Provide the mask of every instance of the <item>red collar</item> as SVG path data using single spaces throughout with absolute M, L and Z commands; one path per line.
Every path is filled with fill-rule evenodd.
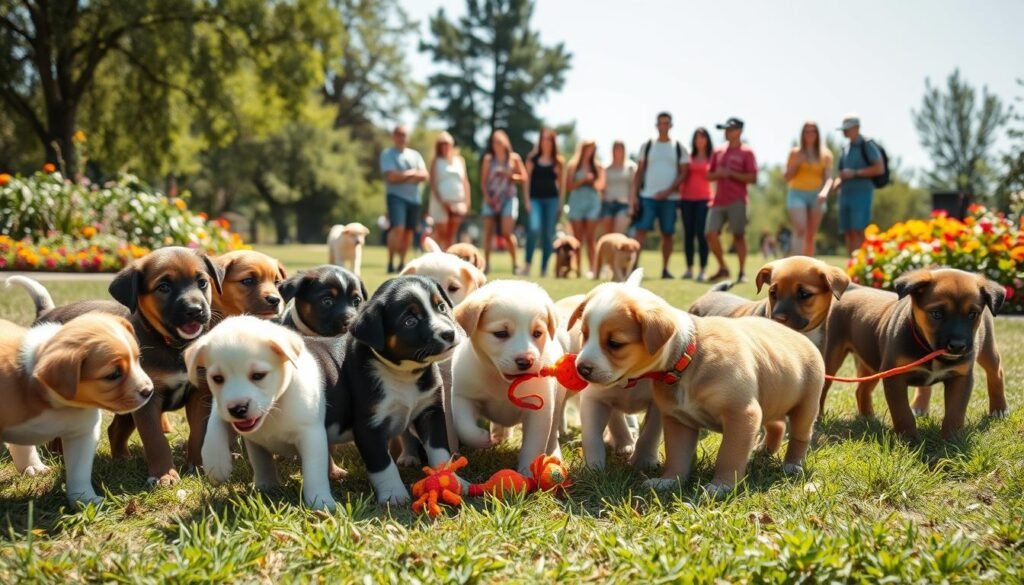
M 696 349 L 696 339 L 694 335 L 690 341 L 681 357 L 676 362 L 671 370 L 656 372 L 649 372 L 636 378 L 631 378 L 627 380 L 626 388 L 633 388 L 641 379 L 651 379 L 657 382 L 661 382 L 665 384 L 672 385 L 679 381 L 683 372 L 691 363 Z
M 910 321 L 910 326 L 914 339 L 925 352 L 928 353 L 932 352 L 933 350 L 927 342 L 923 339 L 922 335 L 918 333 L 918 328 L 912 317 Z

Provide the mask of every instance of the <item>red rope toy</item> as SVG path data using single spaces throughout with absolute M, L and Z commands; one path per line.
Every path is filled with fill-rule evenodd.
M 567 470 L 557 457 L 541 454 L 529 465 L 533 477 L 527 477 L 511 469 L 498 470 L 485 483 L 469 485 L 468 496 L 478 497 L 489 494 L 501 500 L 511 495 L 536 491 L 548 491 L 564 489 L 571 485 Z M 460 493 L 460 484 L 455 472 L 468 464 L 466 457 L 460 457 L 453 461 L 439 465 L 435 468 L 427 467 L 422 468 L 426 476 L 412 485 L 412 495 L 417 498 L 412 505 L 413 512 L 425 513 L 434 518 L 441 514 L 440 502 L 454 507 L 462 504 L 462 497 Z
M 549 366 L 544 366 L 536 373 L 522 374 L 515 376 L 508 389 L 508 397 L 511 402 L 521 408 L 535 410 L 543 409 L 544 401 L 539 394 L 528 394 L 522 397 L 516 396 L 515 392 L 520 384 L 529 380 L 540 377 L 555 377 L 559 384 L 571 391 L 577 392 L 581 391 L 587 387 L 588 382 L 580 377 L 576 369 L 575 361 L 577 356 L 573 354 L 564 354 Z

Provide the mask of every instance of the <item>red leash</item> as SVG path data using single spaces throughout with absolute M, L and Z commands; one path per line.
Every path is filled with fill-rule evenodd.
M 533 410 L 538 410 L 544 407 L 544 400 L 539 394 L 529 394 L 519 398 L 515 393 L 517 388 L 522 382 L 540 377 L 555 377 L 560 384 L 570 391 L 578 392 L 586 388 L 588 382 L 580 377 L 575 366 L 576 354 L 563 354 L 554 364 L 542 367 L 537 373 L 516 375 L 508 388 L 508 398 L 512 403 L 521 408 Z
M 825 379 L 830 381 L 848 383 L 856 383 L 879 380 L 899 375 L 926 363 L 938 357 L 949 353 L 945 350 L 941 349 L 932 351 L 922 358 L 910 363 L 864 377 L 843 377 L 826 375 Z M 931 349 L 919 336 L 912 321 L 911 323 L 911 330 L 914 338 L 922 348 L 927 351 Z

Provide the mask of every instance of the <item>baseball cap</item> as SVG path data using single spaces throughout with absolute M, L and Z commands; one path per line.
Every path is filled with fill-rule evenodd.
M 851 128 L 860 126 L 860 121 L 859 117 L 855 114 L 847 114 L 843 119 L 839 130 L 846 130 Z
M 725 123 L 716 125 L 716 128 L 721 130 L 726 129 L 743 129 L 744 123 L 741 119 L 734 117 L 730 117 Z

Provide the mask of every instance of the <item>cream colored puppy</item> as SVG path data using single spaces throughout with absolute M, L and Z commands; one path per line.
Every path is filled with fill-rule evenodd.
M 604 283 L 592 290 L 571 317 L 569 328 L 580 320 L 584 346 L 576 359 L 579 374 L 594 385 L 615 386 L 646 378 L 653 382 L 654 398 L 662 414 L 666 453 L 663 477 L 647 481 L 650 487 L 663 490 L 677 485 L 688 477 L 703 427 L 723 434 L 713 480 L 706 488 L 715 496 L 729 491 L 742 478 L 761 425 L 766 427 L 763 449 L 772 454 L 779 449 L 788 419 L 791 434 L 783 466 L 787 473 L 799 472 L 811 438 L 824 376 L 824 365 L 819 352 L 804 335 L 764 318 L 696 317 L 674 308 L 651 291 L 629 284 Z
M 329 258 L 328 263 L 349 268 L 356 276 L 360 276 L 362 253 L 366 238 L 370 232 L 366 226 L 357 222 L 334 225 L 329 232 L 327 243 Z
M 487 448 L 506 439 L 508 427 L 521 423 L 523 438 L 518 461 L 518 471 L 527 474 L 530 462 L 541 453 L 560 455 L 554 418 L 556 406 L 564 400 L 564 390 L 552 377 L 535 378 L 520 385 L 516 395 L 537 394 L 544 400 L 543 407 L 538 410 L 523 409 L 510 402 L 506 393 L 513 376 L 526 373 L 535 373 L 544 365 L 550 365 L 563 354 L 562 346 L 555 338 L 558 320 L 554 305 L 548 294 L 536 284 L 523 281 L 493 281 L 469 295 L 453 312 L 471 342 L 458 345 L 452 360 L 452 417 L 459 442 L 474 448 Z M 476 421 L 481 416 L 493 422 L 490 433 L 478 427 Z
M 640 243 L 636 240 L 622 234 L 614 233 L 604 234 L 598 241 L 596 249 L 597 257 L 594 276 L 595 279 L 600 279 L 604 267 L 607 266 L 611 269 L 613 282 L 624 282 L 637 263 L 637 259 L 641 249 Z
M 415 274 L 429 278 L 442 286 L 452 302 L 453 306 L 458 306 L 469 294 L 483 286 L 487 280 L 482 271 L 454 255 L 443 252 L 437 243 L 432 239 L 428 237 L 423 241 L 428 252 L 413 260 L 402 270 L 401 275 Z

